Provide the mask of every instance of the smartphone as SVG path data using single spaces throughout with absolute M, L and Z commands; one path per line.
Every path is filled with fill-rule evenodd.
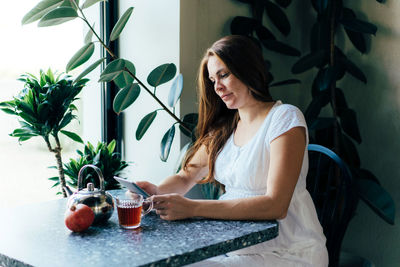
M 150 194 L 146 192 L 146 191 L 141 188 L 135 183 L 119 177 L 116 176 L 112 177 L 120 183 L 120 184 L 124 186 L 129 190 L 137 194 L 139 194 L 143 196 L 145 198 L 150 197 Z

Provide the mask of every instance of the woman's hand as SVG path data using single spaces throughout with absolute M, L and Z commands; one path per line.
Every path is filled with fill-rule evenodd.
M 134 183 L 136 183 L 136 184 L 150 195 L 155 195 L 159 194 L 159 191 L 158 186 L 155 185 L 149 182 L 145 181 L 139 181 Z M 133 192 L 128 190 L 127 192 L 126 190 L 126 195 L 128 196 L 132 195 L 136 195 L 137 194 Z
M 174 193 L 175 194 L 156 195 L 152 196 L 153 204 L 157 214 L 160 215 L 160 218 L 166 220 L 177 220 L 189 218 L 194 216 L 194 201 Z
M 159 191 L 158 186 L 155 185 L 149 182 L 145 181 L 137 181 L 139 182 L 135 182 L 138 186 L 151 195 L 155 195 L 159 194 Z

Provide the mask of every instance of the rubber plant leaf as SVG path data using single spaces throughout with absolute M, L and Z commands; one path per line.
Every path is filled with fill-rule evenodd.
M 146 117 L 143 117 L 138 126 L 136 133 L 136 138 L 139 142 L 144 135 L 154 120 L 157 114 L 157 111 L 153 111 L 145 116 Z
M 94 43 L 92 42 L 89 43 L 85 45 L 77 51 L 69 61 L 67 64 L 66 68 L 66 72 L 68 72 L 74 69 L 88 61 L 93 54 L 95 49 Z
M 70 7 L 59 7 L 45 14 L 40 20 L 38 24 L 39 27 L 44 27 L 58 25 L 63 23 L 74 19 L 78 17 L 78 14 L 75 9 L 74 9 Z
M 177 70 L 175 64 L 171 63 L 167 63 L 157 67 L 151 71 L 147 78 L 147 81 L 151 86 L 156 87 L 171 80 L 175 75 Z
M 113 28 L 111 33 L 110 36 L 110 41 L 113 41 L 117 39 L 120 35 L 123 30 L 133 11 L 133 7 L 129 7 L 119 19 Z
M 113 110 L 118 114 L 119 114 L 124 110 L 130 106 L 138 97 L 140 93 L 140 87 L 137 83 L 133 83 L 129 85 L 120 90 L 115 97 L 113 103 Z
M 114 79 L 114 83 L 120 88 L 123 88 L 127 86 L 133 82 L 134 80 L 133 76 L 129 73 L 131 73 L 134 75 L 135 75 L 135 67 L 133 63 L 127 60 L 124 60 L 124 71 L 118 76 Z M 129 72 L 127 70 L 131 71 Z
M 42 0 L 32 9 L 25 15 L 24 16 L 22 20 L 22 24 L 28 24 L 38 20 L 44 15 L 48 12 L 60 6 L 63 1 L 64 0 Z
M 377 214 L 385 221 L 390 224 L 394 226 L 395 210 L 395 205 L 393 200 L 388 192 L 382 187 L 380 185 L 369 179 L 364 179 L 360 178 L 356 180 L 357 187 L 360 198 Z
M 262 21 L 263 14 L 265 3 L 269 1 L 261 0 L 253 0 L 253 3 L 252 1 L 251 6 L 253 18 L 259 21 Z
M 291 0 L 275 0 L 276 3 L 280 6 L 284 8 L 288 7 L 291 3 L 293 1 Z
M 320 50 L 306 55 L 298 60 L 293 66 L 291 70 L 293 74 L 298 74 L 306 71 L 320 64 L 325 61 L 327 54 L 325 50 Z
M 340 155 L 345 162 L 350 166 L 360 168 L 360 159 L 359 154 L 355 145 L 351 139 L 347 136 L 341 132 L 340 131 L 339 140 L 339 151 L 341 151 L 341 155 Z
M 90 28 L 85 36 L 84 41 L 85 44 L 91 43 L 89 42 L 92 42 L 92 38 L 94 34 L 92 30 Z M 94 24 L 93 23 L 92 28 L 94 28 Z
M 89 7 L 101 1 L 108 1 L 106 0 L 86 0 L 83 4 L 81 8 L 84 9 Z
M 180 97 L 183 89 L 183 75 L 181 74 L 179 74 L 175 79 L 173 82 L 171 87 L 170 90 L 168 98 L 168 105 L 173 108 L 176 104 Z
M 375 35 L 377 31 L 377 26 L 371 23 L 367 22 L 354 18 L 342 18 L 340 21 L 340 22 L 346 29 L 360 33 L 371 34 Z
M 179 126 L 182 133 L 189 137 L 192 137 L 192 133 L 194 130 L 197 124 L 198 120 L 198 114 L 196 113 L 189 113 L 185 115 L 182 120 L 185 125 L 188 126 L 191 132 L 190 132 L 181 126 L 181 125 Z
M 164 162 L 166 162 L 169 156 L 171 148 L 175 133 L 175 123 L 164 135 L 161 141 L 160 148 L 161 148 L 160 159 Z
M 290 32 L 291 29 L 289 21 L 286 15 L 281 9 L 279 6 L 270 1 L 265 1 L 265 7 L 266 13 L 271 20 L 271 21 L 275 26 L 283 35 L 287 36 Z
M 362 53 L 366 53 L 366 42 L 363 34 L 359 32 L 354 31 L 347 28 L 345 28 L 345 30 L 346 34 L 351 42 L 356 48 L 358 50 Z M 344 18 L 352 19 L 356 18 L 354 11 L 348 8 L 343 8 L 343 14 L 342 12 Z
M 367 79 L 363 72 L 356 66 L 353 62 L 346 58 L 338 58 L 338 64 L 341 64 L 346 67 L 345 68 L 348 73 L 357 79 L 363 82 L 363 83 L 367 83 Z
M 78 75 L 74 81 L 74 83 L 77 83 L 79 81 L 88 74 L 100 65 L 105 59 L 105 57 L 98 60 L 85 69 L 83 72 Z
M 231 34 L 242 35 L 246 35 L 246 36 L 250 35 L 257 26 L 260 25 L 260 22 L 252 18 L 250 18 L 242 16 L 236 16 L 232 21 L 230 27 Z
M 122 59 L 117 59 L 108 64 L 105 69 L 102 73 L 100 77 L 99 82 L 108 82 L 114 80 L 114 81 L 119 88 L 123 88 L 129 84 L 133 82 L 133 77 L 125 70 L 127 69 L 133 74 L 135 75 L 135 68 L 133 64 L 129 61 Z
M 340 115 L 341 125 L 343 129 L 343 131 L 355 140 L 359 145 L 362 141 L 361 136 L 360 134 L 355 111 L 349 108 L 345 109 L 342 109 Z
M 75 133 L 69 131 L 63 130 L 59 131 L 68 137 L 75 141 L 83 144 L 84 143 L 80 136 Z
M 297 79 L 288 79 L 286 80 L 285 80 L 273 83 L 268 86 L 271 87 L 282 86 L 284 85 L 297 84 L 301 83 L 301 81 Z
M 276 40 L 276 38 L 269 29 L 262 25 L 260 25 L 255 28 L 255 29 L 257 36 L 261 41 L 264 40 Z
M 297 57 L 301 55 L 300 51 L 288 45 L 276 40 L 261 40 L 262 44 L 268 49 L 272 51 L 278 52 L 278 53 L 290 56 L 295 56 Z

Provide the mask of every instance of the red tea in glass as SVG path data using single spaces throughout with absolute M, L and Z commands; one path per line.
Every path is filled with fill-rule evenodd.
M 116 198 L 116 200 L 119 223 L 122 228 L 133 229 L 139 227 L 141 223 L 141 217 L 145 215 L 150 212 L 153 206 L 152 201 L 148 199 L 144 200 L 142 195 L 133 195 L 131 199 L 124 199 Z M 143 203 L 150 204 L 146 210 L 142 212 Z
M 140 226 L 141 216 L 142 206 L 138 207 L 128 207 L 130 206 L 125 207 L 121 206 L 117 206 L 117 207 L 119 222 L 122 227 L 130 229 L 131 228 L 135 228 L 139 226 Z

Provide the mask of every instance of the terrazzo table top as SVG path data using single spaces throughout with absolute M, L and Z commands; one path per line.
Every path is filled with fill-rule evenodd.
M 83 233 L 73 233 L 66 228 L 64 222 L 64 214 L 66 207 L 66 199 L 52 201 L 10 209 L 0 209 L 0 266 L 60 266 L 64 267 L 73 266 L 181 266 L 252 245 L 275 238 L 278 234 L 278 224 L 274 221 L 231 221 L 200 219 L 194 219 L 178 221 L 163 221 L 153 212 L 144 217 L 140 228 L 133 230 L 126 230 L 119 227 L 116 209 L 108 222 L 101 225 L 93 226 Z M 121 190 L 110 192 L 114 195 L 122 193 Z

